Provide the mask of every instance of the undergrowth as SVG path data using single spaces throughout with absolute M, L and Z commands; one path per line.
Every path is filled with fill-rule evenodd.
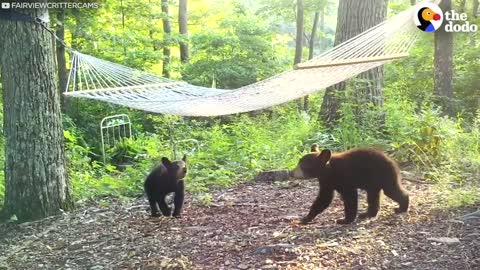
M 66 116 L 65 133 L 69 175 L 74 192 L 74 197 L 77 201 L 108 196 L 121 197 L 132 197 L 141 196 L 143 192 L 142 185 L 146 175 L 159 161 L 162 156 L 173 158 L 174 153 L 178 156 L 186 153 L 189 157 L 189 174 L 187 178 L 187 191 L 203 203 L 210 203 L 209 189 L 227 187 L 239 182 L 251 179 L 260 171 L 292 168 L 300 156 L 307 151 L 312 143 L 317 143 L 323 147 L 339 151 L 356 147 L 371 146 L 387 151 L 399 162 L 414 165 L 418 173 L 426 179 L 438 183 L 442 201 L 449 206 L 469 205 L 479 201 L 480 155 L 480 112 L 473 121 L 466 121 L 459 115 L 455 118 L 442 116 L 440 110 L 431 103 L 416 104 L 396 94 L 395 89 L 386 89 L 387 100 L 382 111 L 372 107 L 360 109 L 352 102 L 347 101 L 341 108 L 341 119 L 330 132 L 318 124 L 317 111 L 313 110 L 308 114 L 298 111 L 294 103 L 277 107 L 272 110 L 255 115 L 246 114 L 214 119 L 191 119 L 169 116 L 148 116 L 153 128 L 148 131 L 137 130 L 136 137 L 123 143 L 132 149 L 129 153 L 132 165 L 120 171 L 114 164 L 103 164 L 91 153 L 95 150 L 86 143 L 85 134 Z M 0 198 L 4 193 L 3 180 L 0 186 Z M 313 96 L 313 102 L 319 102 L 321 96 Z M 383 122 L 378 115 L 385 115 Z M 174 148 L 172 141 L 179 141 Z M 363 115 L 359 121 L 358 113 Z

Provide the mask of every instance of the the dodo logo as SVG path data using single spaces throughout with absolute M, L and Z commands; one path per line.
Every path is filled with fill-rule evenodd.
M 414 17 L 414 21 L 418 28 L 426 32 L 433 32 L 441 27 L 444 19 L 442 10 L 434 3 L 425 3 L 418 6 L 417 11 Z

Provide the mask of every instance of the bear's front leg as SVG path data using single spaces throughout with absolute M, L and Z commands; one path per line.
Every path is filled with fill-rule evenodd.
M 174 208 L 173 217 L 179 218 L 181 217 L 181 213 L 184 201 L 184 181 L 180 179 L 177 185 L 177 191 L 175 192 L 174 201 Z
M 150 208 L 151 212 L 151 216 L 154 217 L 159 217 L 160 215 L 159 211 L 158 210 L 156 201 L 152 199 L 149 199 Z
M 312 205 L 308 214 L 308 215 L 301 219 L 301 224 L 306 224 L 312 221 L 315 217 L 326 209 L 330 204 L 333 198 L 333 194 L 334 190 L 333 189 L 325 188 L 320 187 L 320 191 L 317 197 Z
M 344 202 L 345 211 L 345 217 L 344 219 L 340 219 L 335 222 L 338 224 L 348 224 L 352 223 L 355 219 L 357 215 L 358 201 L 358 193 L 356 189 L 351 189 L 347 190 L 344 190 L 340 191 L 340 193 Z

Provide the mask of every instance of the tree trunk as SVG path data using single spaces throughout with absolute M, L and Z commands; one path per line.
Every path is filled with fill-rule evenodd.
M 460 13 L 464 13 L 465 12 L 466 4 L 466 0 L 460 0 L 459 5 L 459 9 L 458 9 Z
M 443 108 L 444 113 L 450 115 L 453 113 L 452 109 L 453 85 L 453 37 L 452 33 L 446 32 L 444 28 L 439 28 L 434 34 L 435 43 L 434 45 L 435 49 L 434 54 L 434 93 L 438 99 L 439 103 Z M 443 10 L 452 10 L 452 0 L 443 0 L 440 4 L 440 8 Z
M 153 51 L 157 51 L 158 50 L 157 46 L 156 41 L 154 38 L 154 32 L 153 30 L 149 30 L 149 35 L 151 42 Z
M 64 141 L 57 84 L 52 52 L 52 36 L 39 25 L 31 22 L 9 21 L 0 21 L 0 36 L 4 37 L 0 44 L 0 55 L 1 75 L 3 87 L 5 149 L 5 174 L 6 186 L 4 214 L 8 216 L 15 215 L 19 221 L 33 220 L 59 213 L 59 209 L 70 209 L 73 205 L 70 188 L 68 184 L 65 166 Z M 48 17 L 48 10 L 25 10 L 21 11 L 36 17 Z
M 324 52 L 326 49 L 327 48 L 325 30 L 325 7 L 323 7 L 320 11 L 320 18 L 319 27 L 322 34 L 319 40 L 320 44 L 320 52 Z
M 303 32 L 304 24 L 304 11 L 303 0 L 297 0 L 297 7 L 296 28 L 296 44 L 295 48 L 294 65 L 299 64 L 302 60 L 303 40 L 303 36 L 304 30 Z
M 57 41 L 56 44 L 56 53 L 58 73 L 59 83 L 59 89 L 61 105 L 62 111 L 65 111 L 63 92 L 66 90 L 68 77 L 68 71 L 66 66 L 65 47 L 61 43 Z M 61 40 L 65 40 L 65 29 L 64 25 L 65 17 L 65 9 L 63 9 L 58 11 L 57 16 L 56 34 Z
M 158 50 L 157 43 L 154 37 L 155 31 L 154 32 L 154 27 L 150 26 L 149 33 L 149 35 L 152 46 L 153 51 L 157 51 Z M 151 5 L 152 5 L 152 1 L 150 0 L 148 0 L 148 4 Z M 151 16 L 150 20 L 154 21 L 154 16 Z
M 164 77 L 168 78 L 170 77 L 169 68 L 170 63 L 171 53 L 169 42 L 171 32 L 171 28 L 169 18 L 168 0 L 161 0 L 161 7 L 163 18 L 162 18 L 164 34 L 164 40 L 168 41 L 166 42 L 165 43 L 163 49 L 163 69 L 162 73 Z
M 295 48 L 294 65 L 301 63 L 302 59 L 303 44 L 304 24 L 304 5 L 303 0 L 297 0 L 296 29 L 296 39 Z M 301 98 L 296 101 L 300 110 L 305 110 L 304 105 L 306 105 L 302 102 L 302 98 Z
M 480 12 L 478 8 L 479 8 L 480 0 L 472 0 L 472 14 L 473 18 L 477 18 Z M 476 32 L 470 32 L 469 34 L 468 32 L 469 38 L 469 45 L 473 47 L 477 46 L 476 45 Z
M 316 39 L 318 25 L 320 16 L 320 12 L 318 11 L 316 11 L 314 17 L 313 25 L 312 28 L 311 35 L 309 43 L 309 56 L 308 58 L 309 60 L 313 58 L 314 54 L 314 47 Z
M 180 44 L 180 57 L 182 62 L 184 63 L 188 62 L 189 58 L 188 36 L 187 15 L 187 1 L 189 0 L 179 0 L 179 14 L 178 18 L 179 22 L 179 31 L 182 36 L 185 40 L 180 41 L 179 46 Z
M 474 18 L 477 18 L 480 14 L 479 8 L 480 4 L 480 0 L 473 0 L 473 14 Z
M 385 20 L 387 12 L 387 6 L 388 0 L 366 0 L 362 1 L 352 0 L 340 0 L 339 4 L 337 20 L 337 26 L 334 45 L 337 45 L 359 34 Z M 383 106 L 383 67 L 377 67 L 359 75 L 359 79 L 367 83 L 358 89 L 355 89 L 355 93 L 359 98 L 359 102 L 364 103 L 371 103 L 377 106 Z M 327 87 L 320 112 L 320 118 L 329 125 L 333 124 L 339 117 L 339 110 L 346 86 L 346 82 L 343 82 L 328 88 Z
M 314 17 L 313 24 L 309 41 L 309 54 L 308 58 L 309 60 L 313 58 L 314 54 L 314 49 L 316 38 L 318 25 L 320 16 L 320 12 L 316 11 L 314 15 Z M 308 112 L 310 104 L 309 100 L 309 96 L 308 95 L 304 97 L 303 106 L 303 110 L 307 112 Z
M 122 32 L 123 30 L 122 37 L 122 44 L 124 57 L 128 56 L 127 55 L 127 49 L 125 39 L 125 13 L 123 4 L 123 0 L 120 0 L 121 4 L 121 9 L 122 27 Z

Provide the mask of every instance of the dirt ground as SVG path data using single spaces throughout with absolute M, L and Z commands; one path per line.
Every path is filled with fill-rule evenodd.
M 393 208 L 397 206 L 388 198 L 382 196 L 382 207 L 379 217 L 373 220 L 358 221 L 350 225 L 336 225 L 335 220 L 343 217 L 343 204 L 337 196 L 331 206 L 310 224 L 301 226 L 292 221 L 306 214 L 318 190 L 318 185 L 314 179 L 276 184 L 268 183 L 250 183 L 214 193 L 211 206 L 202 206 L 188 199 L 182 219 L 149 217 L 146 200 L 142 198 L 125 202 L 114 200 L 101 201 L 70 213 L 35 222 L 18 225 L 12 224 L 0 224 L 0 269 L 270 269 L 480 269 L 480 218 L 462 221 L 457 218 L 478 209 L 480 205 L 465 209 L 447 209 L 435 199 L 437 192 L 434 185 L 418 182 L 405 181 L 405 186 L 411 195 L 411 208 L 407 214 L 393 215 Z M 360 211 L 365 210 L 365 193 L 360 196 Z

